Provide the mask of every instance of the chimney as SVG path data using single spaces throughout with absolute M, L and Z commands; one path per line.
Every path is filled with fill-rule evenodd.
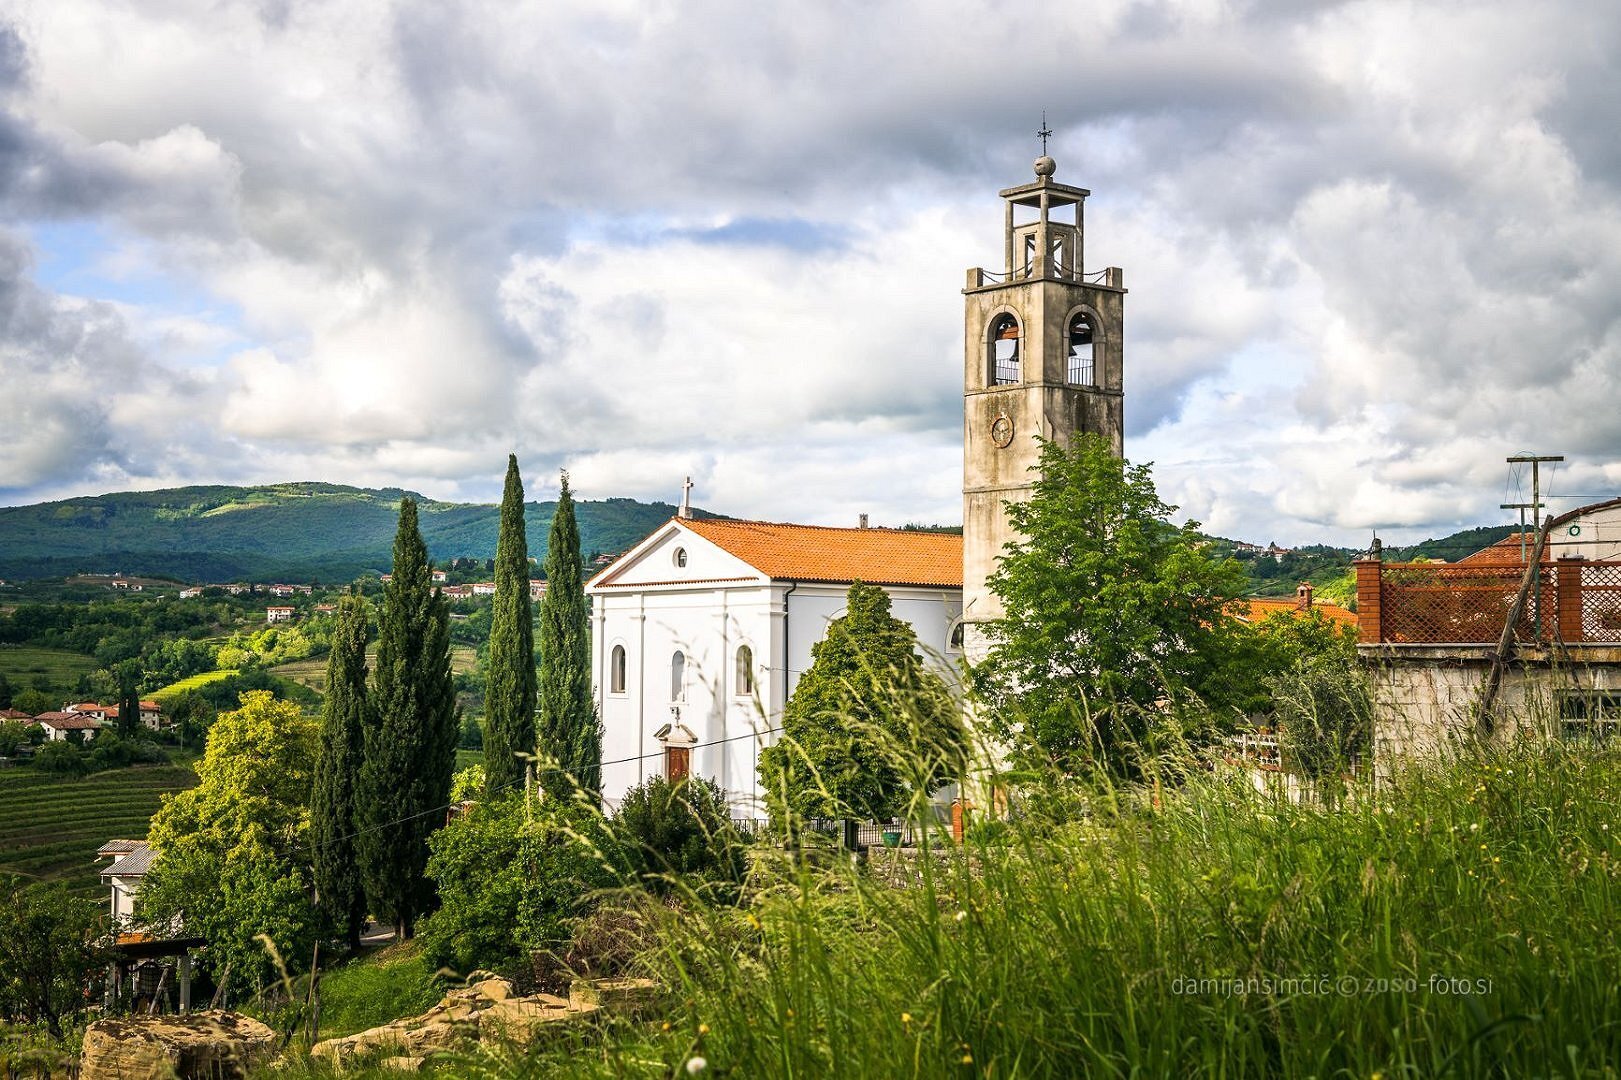
M 859 516 L 859 528 L 864 529 L 869 528 L 869 517 L 867 513 L 861 513 Z
M 1297 597 L 1299 609 L 1303 611 L 1308 610 L 1313 606 L 1313 585 L 1309 582 L 1303 582 L 1297 588 Z

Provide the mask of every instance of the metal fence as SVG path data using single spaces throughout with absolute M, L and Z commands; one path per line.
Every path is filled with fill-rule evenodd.
M 1370 606 L 1359 593 L 1359 607 L 1374 612 L 1372 635 L 1364 619 L 1364 639 L 1388 643 L 1483 644 L 1499 641 L 1524 579 L 1523 565 L 1492 565 L 1402 563 L 1379 566 L 1377 595 Z M 1514 640 L 1522 642 L 1621 643 L 1621 562 L 1599 562 L 1577 559 L 1563 559 L 1538 567 L 1513 631 Z
M 918 830 L 913 824 L 899 821 L 886 822 L 837 819 L 811 818 L 800 823 L 804 832 L 823 839 L 830 844 L 861 849 L 894 846 L 907 847 L 916 846 Z M 733 825 L 743 835 L 755 840 L 770 840 L 779 835 L 774 833 L 769 820 L 754 818 L 733 818 Z M 894 841 L 886 840 L 885 833 L 895 834 Z

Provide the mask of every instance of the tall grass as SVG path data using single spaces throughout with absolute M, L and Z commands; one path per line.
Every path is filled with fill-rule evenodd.
M 1615 841 L 1621 760 L 1544 744 L 1469 754 L 1445 764 L 1407 768 L 1331 810 L 1266 795 L 1229 776 L 1202 775 L 1156 799 L 1141 789 L 1094 788 L 1089 816 L 1049 815 L 1039 808 L 961 848 L 939 842 L 917 858 L 905 886 L 885 883 L 881 855 L 865 870 L 838 861 L 819 871 L 799 864 L 742 910 L 692 904 L 664 920 L 662 946 L 646 962 L 674 989 L 675 1013 L 651 1063 L 697 1054 L 712 1068 L 744 1076 L 1367 1075 L 1610 1075 L 1621 1054 L 1620 852 Z M 636 1071 L 609 1054 L 602 1072 Z M 575 1055 L 571 1072 L 598 1068 Z

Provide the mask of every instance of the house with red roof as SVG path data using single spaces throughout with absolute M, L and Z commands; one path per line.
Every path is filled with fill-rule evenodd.
M 955 534 L 867 527 L 845 528 L 676 516 L 595 576 L 586 585 L 592 599 L 594 680 L 603 728 L 603 795 L 613 805 L 628 789 L 655 775 L 674 777 L 692 773 L 714 780 L 742 805 L 759 803 L 758 752 L 771 744 L 788 698 L 811 662 L 811 648 L 844 611 L 846 593 L 854 580 L 882 586 L 890 597 L 893 615 L 911 625 L 926 656 L 948 675 L 962 652 L 963 538 Z

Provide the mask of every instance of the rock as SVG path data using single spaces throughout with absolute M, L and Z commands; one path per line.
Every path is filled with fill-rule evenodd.
M 266 1024 L 240 1014 L 214 1010 L 178 1016 L 136 1016 L 105 1019 L 91 1024 L 85 1033 L 79 1073 L 82 1080 L 162 1080 L 200 1078 L 223 1080 L 245 1076 L 253 1067 L 268 1062 L 275 1052 L 275 1034 Z
M 387 1057 L 378 1062 L 381 1069 L 405 1072 L 419 1072 L 423 1066 L 425 1059 L 409 1057 Z
M 616 1013 L 635 1014 L 648 1009 L 656 1000 L 660 991 L 658 984 L 651 979 L 619 978 L 593 980 L 575 979 L 570 988 L 569 1001 L 571 1008 L 582 1009 L 587 1006 L 597 1006 Z
M 481 1041 L 503 1041 L 527 1045 L 537 1039 L 546 1029 L 560 1022 L 580 1019 L 597 1011 L 597 1005 L 576 1008 L 561 999 L 546 995 L 551 1000 L 541 1000 L 540 997 L 516 999 L 500 1003 L 481 1014 L 479 1021 L 479 1034 Z

